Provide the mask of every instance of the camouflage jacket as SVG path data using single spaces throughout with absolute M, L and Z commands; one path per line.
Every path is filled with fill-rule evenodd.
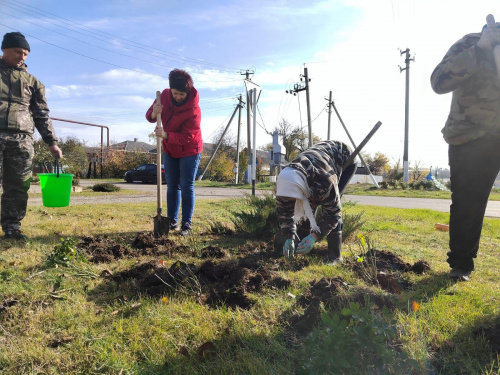
M 305 174 L 309 188 L 309 203 L 314 211 L 320 204 L 322 207 L 322 215 L 317 224 L 322 232 L 318 235 L 321 239 L 342 222 L 341 215 L 341 203 L 338 185 L 342 172 L 342 168 L 351 151 L 347 145 L 338 141 L 323 141 L 313 146 L 300 154 L 291 162 L 287 166 L 298 170 Z M 277 196 L 277 212 L 281 230 L 284 235 L 290 238 L 296 233 L 296 226 L 293 219 L 295 203 L 295 200 L 283 199 Z
M 492 53 L 485 51 L 475 46 L 481 37 L 481 33 L 472 33 L 465 36 L 451 47 L 431 75 L 431 84 L 434 91 L 439 94 L 453 92 L 450 113 L 442 132 L 447 143 L 454 145 L 460 145 L 485 135 L 500 136 L 500 82 Z
M 19 68 L 10 66 L 0 59 L 0 132 L 33 134 L 35 126 L 43 140 L 50 146 L 57 144 L 57 138 L 51 121 L 49 117 L 49 110 L 45 96 L 45 86 L 32 75 L 28 73 L 26 65 Z

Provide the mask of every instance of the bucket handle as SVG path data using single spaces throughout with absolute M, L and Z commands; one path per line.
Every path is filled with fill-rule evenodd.
M 57 176 L 55 177 L 59 178 L 59 157 L 55 157 L 55 162 L 54 167 L 56 170 Z

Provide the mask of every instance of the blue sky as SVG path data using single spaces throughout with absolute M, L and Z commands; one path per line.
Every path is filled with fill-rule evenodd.
M 447 146 L 440 133 L 449 109 L 451 95 L 438 96 L 432 92 L 429 81 L 430 75 L 449 47 L 467 33 L 480 30 L 488 13 L 500 15 L 498 2 L 489 1 L 389 0 L 236 1 L 96 0 L 2 0 L 0 11 L 0 33 L 19 31 L 25 34 L 32 48 L 27 61 L 29 71 L 45 84 L 52 117 L 109 126 L 111 140 L 119 142 L 136 138 L 148 142 L 148 135 L 155 127 L 144 120 L 145 112 L 154 99 L 156 91 L 168 86 L 167 75 L 172 68 L 187 69 L 192 75 L 201 99 L 203 136 L 205 141 L 214 141 L 213 135 L 226 126 L 233 111 L 239 94 L 245 94 L 242 72 L 249 69 L 255 72 L 251 80 L 263 87 L 259 105 L 257 145 L 262 146 L 272 141 L 262 128 L 272 130 L 281 118 L 307 128 L 305 91 L 296 96 L 284 93 L 298 83 L 305 65 L 311 79 L 311 113 L 313 133 L 326 140 L 328 115 L 325 110 L 330 89 L 337 108 L 355 142 L 359 143 L 378 120 L 384 124 L 366 147 L 369 153 L 384 152 L 392 161 L 403 158 L 405 73 L 400 73 L 398 65 L 405 66 L 399 50 L 409 48 L 415 59 L 410 68 L 410 113 L 409 152 L 410 166 L 417 161 L 426 166 L 447 167 Z M 54 125 L 59 137 L 76 136 L 94 146 L 100 141 L 100 129 L 69 124 L 56 121 Z M 350 143 L 334 112 L 330 137 Z M 234 119 L 229 131 L 235 136 L 237 127 Z M 242 142 L 246 144 L 246 132 L 243 124 Z

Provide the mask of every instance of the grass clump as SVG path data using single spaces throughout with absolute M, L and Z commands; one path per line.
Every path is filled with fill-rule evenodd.
M 110 183 L 101 183 L 93 185 L 92 190 L 95 192 L 116 192 L 121 190 L 121 188 L 117 186 Z

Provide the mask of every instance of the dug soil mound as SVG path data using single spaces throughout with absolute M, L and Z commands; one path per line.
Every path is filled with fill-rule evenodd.
M 100 236 L 89 236 L 80 238 L 76 246 L 80 250 L 87 256 L 90 262 L 97 263 L 107 263 L 127 257 L 148 256 L 163 256 L 167 257 L 176 252 L 185 252 L 185 249 L 176 245 L 173 241 L 164 236 L 159 238 L 155 238 L 152 232 L 144 232 L 138 234 L 130 246 L 130 242 L 127 238 L 119 236 L 110 237 L 106 235 Z
M 211 259 L 204 262 L 199 266 L 178 261 L 174 262 L 170 267 L 164 266 L 163 262 L 153 261 L 138 265 L 131 269 L 113 275 L 112 280 L 119 284 L 122 289 L 127 288 L 129 292 L 159 297 L 166 295 L 185 295 L 194 297 L 197 302 L 211 306 L 215 308 L 224 305 L 231 308 L 239 307 L 247 310 L 253 305 L 253 301 L 249 293 L 258 292 L 265 288 L 283 289 L 290 285 L 290 281 L 281 277 L 277 271 L 273 270 L 273 265 L 252 256 L 240 259 L 229 260 L 216 263 Z
M 391 293 L 400 293 L 404 290 L 407 290 L 411 285 L 407 279 L 406 274 L 410 273 L 423 274 L 430 270 L 430 265 L 424 260 L 419 260 L 412 265 L 404 261 L 394 253 L 375 249 L 372 249 L 357 259 L 351 258 L 346 259 L 346 265 L 350 268 L 361 278 L 368 282 L 379 286 L 384 290 Z

